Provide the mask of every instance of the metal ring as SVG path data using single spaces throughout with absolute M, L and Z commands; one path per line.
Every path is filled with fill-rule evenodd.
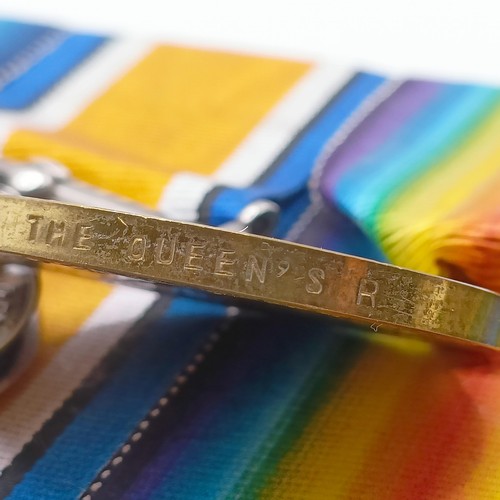
M 16 334 L 12 342 L 7 345 L 4 349 L 0 350 L 0 393 L 12 384 L 29 364 L 35 354 L 38 341 L 38 324 L 36 315 L 32 315 Z
M 3 256 L 0 259 L 0 351 L 3 351 L 9 347 L 11 343 L 15 341 L 19 333 L 30 319 L 36 309 L 38 296 L 38 283 L 36 270 L 33 266 L 22 264 L 19 259 L 7 258 Z
M 12 383 L 27 365 L 34 353 L 37 339 L 37 323 L 35 315 L 38 301 L 38 275 L 36 265 L 25 260 L 3 254 L 0 254 L 0 392 Z M 18 195 L 17 191 L 6 185 L 0 184 L 0 193 L 6 195 Z
M 38 275 L 35 267 L 21 263 L 19 259 L 1 256 L 0 261 L 0 391 L 6 388 L 20 373 L 26 366 L 34 353 L 37 335 L 37 328 L 35 315 L 38 299 Z

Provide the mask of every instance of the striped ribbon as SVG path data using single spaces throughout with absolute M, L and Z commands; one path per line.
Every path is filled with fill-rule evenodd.
M 320 318 L 306 318 L 287 312 L 233 317 L 219 304 L 103 284 L 84 275 L 48 266 L 41 271 L 40 346 L 33 364 L 9 390 L 0 395 L 0 496 L 17 499 L 120 498 L 419 499 L 500 499 L 500 397 L 500 372 L 494 359 L 484 359 L 481 354 L 408 340 L 371 336 L 360 328 Z M 0 144 L 4 155 L 14 158 L 49 157 L 66 164 L 77 177 L 160 210 L 169 217 L 218 224 L 231 220 L 247 203 L 263 197 L 277 201 L 283 210 L 277 236 L 438 273 L 444 273 L 499 290 L 498 259 L 498 90 L 482 86 L 421 81 L 395 81 L 373 74 L 318 64 L 117 39 L 13 22 L 0 22 Z

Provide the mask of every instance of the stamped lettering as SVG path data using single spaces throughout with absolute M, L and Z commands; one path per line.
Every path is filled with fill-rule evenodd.
M 287 273 L 290 268 L 290 263 L 287 261 L 280 261 L 278 265 L 278 270 L 277 277 L 279 278 L 282 276 Z
M 141 262 L 145 260 L 145 254 L 147 246 L 147 238 L 142 236 L 140 237 L 135 237 L 132 241 L 129 247 L 128 255 L 129 259 L 135 262 Z
M 442 313 L 443 304 L 445 300 L 448 288 L 445 283 L 440 283 L 434 287 L 434 289 L 426 298 L 427 305 L 422 316 L 422 323 L 430 328 L 439 328 L 440 324 L 440 317 Z
M 27 221 L 30 225 L 30 231 L 28 236 L 28 240 L 34 242 L 36 239 L 38 235 L 39 225 L 40 222 L 43 218 L 43 216 L 36 215 L 32 214 L 28 214 L 26 218 L 27 218 Z
M 234 276 L 233 267 L 237 261 L 237 260 L 233 258 L 235 256 L 236 252 L 232 250 L 228 250 L 220 249 L 217 254 L 214 272 L 215 275 L 226 276 L 230 277 Z
M 255 255 L 250 255 L 247 262 L 245 278 L 246 282 L 251 282 L 254 275 L 261 284 L 265 284 L 268 262 L 268 258 L 266 257 L 262 258 L 260 264 L 259 261 Z
M 323 282 L 325 278 L 325 273 L 323 269 L 319 268 L 311 268 L 308 272 L 308 277 L 310 281 L 305 288 L 307 293 L 316 295 L 320 294 L 323 290 Z
M 73 240 L 73 244 L 72 248 L 75 250 L 87 251 L 91 249 L 93 245 L 92 239 L 93 235 L 93 227 L 90 225 L 86 225 L 79 223 L 76 226 Z
M 45 241 L 48 246 L 61 246 L 63 240 L 65 228 L 65 223 L 61 221 L 50 220 L 47 231 L 46 241 Z
M 177 246 L 178 238 L 177 234 L 167 239 L 164 237 L 158 238 L 156 242 L 155 255 L 155 262 L 159 264 L 166 265 L 171 265 L 173 262 Z
M 201 241 L 193 242 L 193 241 L 187 244 L 185 261 L 184 268 L 186 270 L 192 270 L 203 271 L 202 260 L 204 256 L 201 252 L 206 247 L 207 243 L 206 241 Z
M 166 220 L 159 218 L 32 199 L 0 196 L 4 216 L 0 221 L 0 243 L 5 253 L 87 269 L 134 276 L 138 278 L 179 286 L 187 286 L 232 296 L 283 305 L 330 315 L 367 321 L 375 331 L 381 326 L 409 327 L 415 331 L 440 333 L 491 345 L 493 341 L 492 328 L 500 302 L 497 295 L 441 278 L 351 256 L 255 235 L 239 234 L 199 225 Z M 0 293 L 0 321 L 9 320 L 12 311 L 7 311 L 8 303 Z
M 379 290 L 379 284 L 377 281 L 370 279 L 362 278 L 359 283 L 356 305 L 368 305 L 375 309 L 376 306 L 376 296 Z

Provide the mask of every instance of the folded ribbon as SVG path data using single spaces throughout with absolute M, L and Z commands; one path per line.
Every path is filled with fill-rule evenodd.
M 19 381 L 0 397 L 0 495 L 15 498 L 348 498 L 458 498 L 491 499 L 499 491 L 500 429 L 499 369 L 494 359 L 423 343 L 366 335 L 367 331 L 336 322 L 284 314 L 237 315 L 216 304 L 101 283 L 48 266 L 41 274 L 40 347 L 34 363 Z M 155 208 L 172 218 L 221 224 L 234 218 L 248 202 L 266 197 L 279 203 L 283 214 L 275 235 L 315 245 L 462 278 L 499 291 L 498 254 L 498 89 L 481 86 L 419 81 L 397 82 L 381 76 L 318 64 L 117 39 L 12 22 L 0 23 L 0 142 L 5 156 L 22 160 L 44 156 L 65 164 L 77 177 Z

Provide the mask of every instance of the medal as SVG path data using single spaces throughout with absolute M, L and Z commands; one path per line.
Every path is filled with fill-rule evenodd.
M 3 195 L 0 199 L 0 251 L 17 256 L 160 283 L 192 288 L 236 298 L 277 305 L 365 323 L 376 333 L 381 327 L 385 332 L 440 338 L 457 342 L 470 341 L 500 348 L 500 296 L 490 291 L 455 281 L 365 259 L 261 236 L 235 232 L 213 227 L 167 220 L 162 218 L 80 206 L 47 200 Z

